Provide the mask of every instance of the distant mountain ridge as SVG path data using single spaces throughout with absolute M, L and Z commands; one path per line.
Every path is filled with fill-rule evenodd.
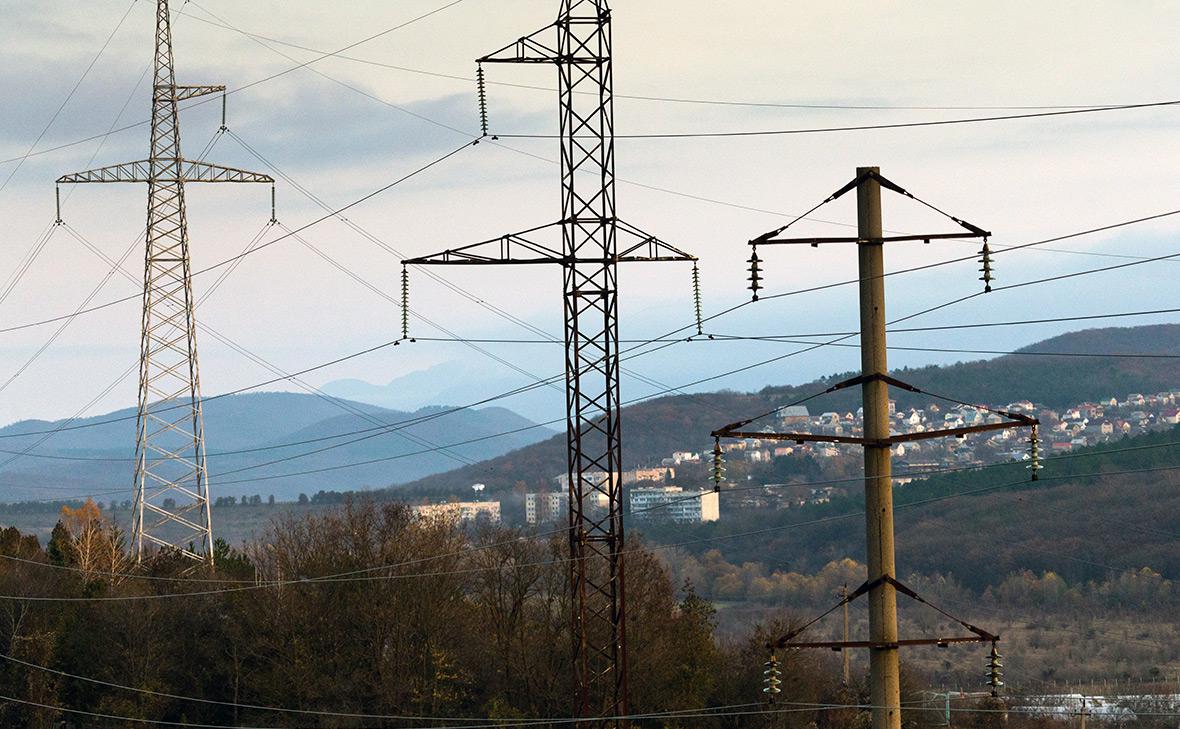
M 1090 329 L 1060 335 L 993 359 L 894 370 L 893 375 L 930 392 L 972 402 L 999 405 L 1025 399 L 1054 408 L 1112 396 L 1123 397 L 1132 392 L 1152 393 L 1180 388 L 1180 324 Z M 758 414 L 825 389 L 857 373 L 841 373 L 800 385 L 767 387 L 755 393 L 722 392 L 665 396 L 626 407 L 621 414 L 624 468 L 653 465 L 676 450 L 700 450 L 708 445 L 710 432 L 721 425 Z M 551 478 L 565 470 L 565 437 L 556 437 L 495 458 L 476 469 L 461 468 L 427 477 L 406 486 L 421 491 L 453 490 L 479 473 L 491 489 L 508 488 L 520 480 L 531 486 L 551 486 Z M 859 404 L 859 390 L 852 387 L 807 403 L 813 411 L 855 411 Z M 934 400 L 930 396 L 893 389 L 890 394 L 900 407 L 922 407 Z M 1086 355 L 1173 355 L 1177 357 L 1087 356 Z
M 205 401 L 204 419 L 212 495 L 273 494 L 280 500 L 292 500 L 302 492 L 380 488 L 409 481 L 465 463 L 478 462 L 549 437 L 553 432 L 502 408 L 493 407 L 446 413 L 438 406 L 407 412 L 357 402 L 298 393 L 268 392 L 236 395 Z M 0 501 L 54 498 L 124 490 L 130 499 L 136 410 L 125 409 L 69 423 L 42 443 L 43 433 L 57 428 L 63 421 L 25 420 L 0 428 L 0 463 L 12 457 L 14 462 L 0 470 Z M 436 447 L 466 441 L 473 442 L 440 450 Z M 36 456 L 15 457 L 29 447 Z

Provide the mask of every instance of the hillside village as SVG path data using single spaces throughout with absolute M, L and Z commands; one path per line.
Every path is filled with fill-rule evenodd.
M 1173 427 L 1180 422 L 1180 389 L 1152 394 L 1130 393 L 1120 400 L 1116 397 L 1060 409 L 1041 408 L 1026 399 L 997 407 L 930 403 L 924 408 L 897 409 L 895 401 L 889 401 L 893 433 L 915 433 L 1002 422 L 1002 412 L 1026 414 L 1040 419 L 1039 435 L 1041 451 L 1049 457 L 1080 448 Z M 953 467 L 976 466 L 1031 458 L 1027 430 L 1009 429 L 897 444 L 893 450 L 894 484 L 904 485 L 928 472 Z M 811 457 L 821 463 L 860 454 L 857 446 L 822 443 L 785 444 L 775 440 L 744 439 L 720 445 L 727 460 L 759 464 L 786 457 Z M 806 406 L 789 406 L 778 411 L 776 423 L 763 427 L 768 432 L 790 431 L 855 436 L 863 434 L 862 411 L 810 413 Z M 737 502 L 744 506 L 773 506 L 784 508 L 805 503 L 821 503 L 844 490 L 833 487 L 810 488 L 802 498 L 797 491 L 773 488 L 781 484 L 762 484 L 766 487 Z M 709 457 L 695 452 L 677 452 L 664 459 L 661 465 L 672 467 Z
M 720 497 L 724 496 L 727 509 L 785 509 L 826 502 L 849 491 L 834 485 L 807 486 L 806 479 L 772 480 L 770 475 L 802 471 L 797 464 L 775 462 L 784 459 L 811 459 L 823 473 L 846 473 L 859 467 L 859 446 L 827 443 L 785 443 L 780 440 L 749 438 L 720 444 L 732 481 L 743 480 L 740 491 L 716 493 L 708 477 L 712 456 L 711 449 L 674 451 L 656 462 L 621 473 L 631 517 L 637 521 L 668 520 L 686 524 L 721 520 Z M 921 408 L 900 408 L 890 401 L 893 433 L 915 433 L 1002 422 L 1004 413 L 1018 413 L 1039 418 L 1040 450 L 1047 458 L 1084 447 L 1170 428 L 1180 423 L 1180 393 L 1179 389 L 1151 394 L 1134 393 L 1060 409 L 1041 407 L 1026 399 L 995 407 L 931 403 Z M 1030 459 L 1028 429 L 1007 429 L 971 434 L 958 438 L 941 438 L 897 444 L 893 449 L 894 483 L 900 487 L 935 471 Z M 802 432 L 841 436 L 860 436 L 863 431 L 862 411 L 811 413 L 805 405 L 782 407 L 764 428 L 765 432 Z M 553 524 L 564 518 L 568 508 L 568 475 L 561 473 L 552 477 L 553 490 L 524 493 L 524 522 L 529 525 Z M 501 521 L 501 501 L 489 500 L 415 506 L 422 515 L 450 515 L 465 521 Z

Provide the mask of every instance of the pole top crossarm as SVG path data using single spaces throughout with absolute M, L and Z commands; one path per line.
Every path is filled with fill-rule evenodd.
M 836 650 L 847 648 L 896 648 L 902 646 L 913 646 L 934 645 L 944 648 L 953 643 L 997 643 L 1000 639 L 999 635 L 978 627 L 931 603 L 911 588 L 890 575 L 884 575 L 877 579 L 865 582 L 826 611 L 776 639 L 767 642 L 766 647 L 771 650 L 787 648 L 825 648 Z M 889 584 L 901 594 L 932 609 L 967 630 L 971 636 L 942 636 L 931 638 L 920 638 L 900 639 L 889 641 L 855 640 L 798 642 L 794 640 L 825 617 L 863 596 L 882 584 Z
M 816 245 L 834 243 L 877 243 L 907 241 L 923 241 L 957 239 L 989 238 L 993 233 L 948 213 L 917 197 L 904 188 L 881 175 L 876 168 L 863 168 L 859 175 L 805 213 L 785 225 L 749 240 L 750 246 L 769 245 Z M 857 236 L 841 237 L 818 237 L 778 238 L 784 231 L 819 208 L 858 188 L 865 180 L 874 180 L 884 188 L 918 202 L 954 222 L 962 228 L 964 232 L 896 235 L 879 237 L 869 241 Z

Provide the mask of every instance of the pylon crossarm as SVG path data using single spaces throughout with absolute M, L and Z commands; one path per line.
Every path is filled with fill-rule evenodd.
M 916 592 L 890 575 L 884 575 L 878 579 L 865 582 L 826 611 L 777 639 L 766 644 L 770 650 L 785 648 L 825 648 L 836 650 L 847 648 L 895 648 L 901 646 L 937 645 L 942 648 L 952 643 L 998 642 L 1000 637 L 967 622 L 928 601 Z M 894 641 L 821 641 L 801 642 L 793 640 L 816 623 L 845 605 L 854 601 L 882 584 L 889 584 L 899 593 L 927 606 L 971 632 L 971 636 L 902 639 Z
M 151 160 L 140 160 L 132 162 L 116 164 L 79 172 L 63 175 L 56 180 L 57 184 L 95 183 L 136 182 L 148 182 L 150 178 Z
M 566 255 L 554 247 L 540 243 L 528 236 L 539 231 L 562 226 L 562 221 L 514 233 L 425 256 L 403 260 L 403 265 L 554 264 L 610 263 L 696 261 L 696 257 L 620 221 L 616 221 L 618 231 L 640 239 L 636 243 L 622 250 L 612 259 L 607 260 L 597 257 L 578 257 Z
M 140 160 L 132 162 L 116 164 L 64 175 L 55 180 L 59 184 L 96 183 L 145 183 L 157 180 L 191 182 L 267 183 L 273 185 L 274 179 L 268 175 L 201 161 L 181 160 L 179 180 L 176 178 L 176 164 L 166 160 L 157 164 L 161 171 L 153 176 L 151 160 Z
M 871 373 L 850 378 L 836 383 L 807 399 L 872 382 L 882 382 L 889 386 L 951 402 L 960 405 L 966 405 L 1002 417 L 1008 422 L 990 423 L 914 433 L 894 434 L 884 439 L 867 439 L 859 437 L 801 433 L 780 433 L 769 430 L 756 431 L 742 430 L 748 425 L 779 411 L 783 406 L 757 416 L 725 425 L 713 431 L 710 437 L 719 438 L 754 438 L 770 440 L 805 442 L 827 442 L 857 444 L 869 446 L 886 447 L 896 443 L 945 437 L 961 437 L 969 434 L 1018 427 L 1031 427 L 1039 425 L 1039 419 L 1024 414 L 961 401 L 942 395 L 930 392 L 883 373 Z
M 157 88 L 157 98 L 168 99 L 168 96 L 160 96 L 170 90 L 173 92 L 171 98 L 175 101 L 181 101 L 217 93 L 222 93 L 226 91 L 225 85 L 193 85 L 189 86 L 168 86 Z
M 697 257 L 679 249 L 619 219 L 617 223 L 617 231 L 640 239 L 636 243 L 618 252 L 618 261 L 623 262 L 637 262 L 698 261 Z
M 801 444 L 807 442 L 824 442 L 850 444 L 874 447 L 888 447 L 899 443 L 947 437 L 962 437 L 969 434 L 1023 427 L 1031 427 L 1034 423 L 1014 422 L 1001 422 L 902 434 L 894 434 L 882 439 L 872 439 L 864 437 L 805 433 L 743 430 L 722 428 L 710 434 L 716 438 L 749 439 L 794 442 Z
M 550 228 L 558 227 L 562 223 L 552 223 L 533 228 L 517 233 L 513 233 L 425 256 L 403 260 L 402 265 L 436 265 L 440 264 L 457 265 L 488 264 L 537 264 L 566 262 L 566 257 L 558 250 L 531 239 L 531 234 Z
M 791 238 L 785 239 L 776 237 L 788 228 L 819 208 L 858 188 L 862 183 L 869 179 L 875 180 L 880 186 L 916 201 L 949 219 L 964 229 L 963 233 L 912 234 L 875 238 L 871 242 L 922 241 L 953 239 L 986 238 L 991 236 L 990 232 L 948 213 L 917 197 L 905 189 L 874 171 L 865 171 L 805 213 L 786 224 L 750 240 L 750 246 L 805 244 L 813 246 L 828 243 L 851 243 L 870 242 L 857 237 Z
M 911 241 L 919 241 L 928 242 L 935 240 L 970 239 L 988 237 L 988 233 L 979 233 L 966 232 L 962 233 L 938 233 L 886 236 L 869 241 L 864 241 L 857 237 L 812 237 L 790 238 L 774 238 L 752 242 L 751 245 L 808 245 L 815 247 L 822 244 L 871 242 L 880 243 Z
M 477 63 L 544 63 L 577 62 L 573 59 L 564 59 L 556 49 L 557 43 L 557 24 L 553 23 L 527 36 L 522 37 L 504 47 L 477 59 Z M 549 35 L 553 36 L 551 40 L 544 37 Z
M 900 593 L 931 608 L 942 615 L 954 621 L 977 636 L 981 641 L 996 642 L 1000 639 L 999 635 L 990 633 L 959 618 L 927 600 L 892 576 L 886 575 L 881 580 L 890 584 Z
M 975 635 L 970 636 L 963 636 L 928 638 L 902 639 L 891 642 L 857 641 L 824 641 L 788 642 L 777 646 L 781 648 L 787 648 L 808 649 L 821 648 L 839 651 L 843 649 L 866 648 L 874 649 L 934 645 L 940 647 L 946 647 L 951 644 L 974 643 L 989 643 L 991 639 Z
M 271 176 L 264 174 L 201 161 L 183 160 L 183 182 L 262 183 L 274 184 L 274 180 Z

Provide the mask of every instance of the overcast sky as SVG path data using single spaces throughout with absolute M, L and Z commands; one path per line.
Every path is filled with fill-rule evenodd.
M 1167 2 L 816 3 L 619 0 L 614 5 L 616 94 L 793 104 L 913 107 L 1003 107 L 1140 103 L 1174 99 L 1180 62 L 1174 47 L 1180 6 Z M 718 139 L 619 139 L 617 204 L 622 218 L 700 256 L 706 314 L 744 301 L 746 241 L 824 198 L 868 164 L 941 208 L 995 232 L 995 245 L 1018 244 L 1177 208 L 1180 108 L 1166 108 L 910 129 Z M 553 21 L 555 0 L 466 0 L 382 37 L 230 95 L 228 126 L 272 164 L 330 206 L 342 206 L 455 148 L 478 129 L 473 83 L 407 70 L 470 77 L 477 57 Z M 125 13 L 126 20 L 33 150 L 42 151 L 146 119 L 154 2 L 1 2 L 0 160 L 27 153 Z M 479 145 L 349 211 L 346 216 L 397 255 L 336 221 L 312 226 L 305 239 L 388 296 L 397 298 L 400 254 L 418 255 L 553 221 L 559 213 L 555 140 L 514 140 Z M 294 371 L 398 337 L 401 312 L 295 239 L 286 239 L 244 260 L 197 313 L 209 328 L 280 368 Z M 353 0 L 343 3 L 199 0 L 180 8 L 174 31 L 179 82 L 244 87 L 443 6 L 446 0 Z M 100 413 L 135 403 L 135 375 L 119 378 L 138 358 L 138 301 L 77 317 L 34 362 L 0 391 L 0 421 Z M 943 324 L 1176 307 L 1176 262 L 1168 261 L 981 297 L 913 322 Z M 147 156 L 147 127 L 0 164 L 0 283 L 11 277 L 53 218 L 53 180 L 62 173 Z M 920 121 L 1016 112 L 960 109 L 807 109 L 678 103 L 620 98 L 615 104 L 618 133 L 764 130 Z M 59 228 L 0 307 L 0 329 L 71 313 L 105 280 L 91 305 L 137 294 L 143 247 L 132 247 L 123 277 L 68 232 Z M 996 258 L 999 284 L 1124 262 L 1094 254 L 1148 256 L 1180 253 L 1180 216 Z M 263 186 L 192 186 L 187 190 L 193 265 L 196 270 L 239 253 L 268 220 L 269 196 Z M 442 362 L 490 394 L 529 377 L 461 344 L 422 342 L 367 355 L 306 376 L 315 386 L 348 377 L 380 384 Z M 528 267 L 437 271 L 454 285 L 548 332 L 560 333 L 560 272 Z M 854 288 L 763 301 L 710 323 L 718 333 L 785 334 L 844 330 L 857 322 Z M 119 259 L 143 230 L 145 195 L 142 184 L 63 189 L 65 221 L 107 256 Z M 689 269 L 673 265 L 625 269 L 621 277 L 623 338 L 653 337 L 691 321 Z M 798 344 L 680 344 L 630 363 L 632 372 L 675 386 L 799 348 Z M 536 336 L 421 274 L 413 275 L 413 309 L 441 327 L 470 339 Z M 855 254 L 847 247 L 766 250 L 767 294 L 844 280 L 854 273 Z M 888 309 L 894 318 L 978 290 L 976 266 L 970 262 L 890 279 Z M 557 129 L 554 92 L 489 85 L 492 131 L 551 133 Z M 856 351 L 829 347 L 700 386 L 744 389 L 855 368 Z M 998 350 L 1029 344 L 1077 324 L 894 336 L 893 345 Z M 200 342 L 202 384 L 207 395 L 270 379 L 271 372 L 202 331 Z M 0 384 L 9 379 L 55 335 L 58 322 L 0 334 Z M 530 375 L 553 376 L 563 366 L 560 346 L 483 345 Z M 903 268 L 974 252 L 976 243 L 891 245 L 886 266 Z M 195 157 L 218 130 L 220 105 L 210 102 L 183 114 L 183 149 Z M 946 222 L 900 197 L 885 198 L 885 226 L 894 230 L 945 230 Z M 851 195 L 798 226 L 800 233 L 845 233 L 856 216 Z M 320 217 L 321 211 L 289 183 L 279 182 L 279 218 L 293 228 Z M 491 66 L 490 81 L 553 87 L 550 67 Z M 224 135 L 208 154 L 210 161 L 271 172 L 232 138 Z M 901 350 L 890 356 L 894 367 L 977 357 Z M 560 416 L 561 400 L 555 396 L 527 414 Z M 624 396 L 641 397 L 654 386 L 628 377 Z M 219 276 L 211 272 L 193 281 L 198 298 Z M 416 335 L 439 336 L 428 322 L 413 321 Z M 1122 324 L 1180 320 L 1167 316 L 1118 321 Z

